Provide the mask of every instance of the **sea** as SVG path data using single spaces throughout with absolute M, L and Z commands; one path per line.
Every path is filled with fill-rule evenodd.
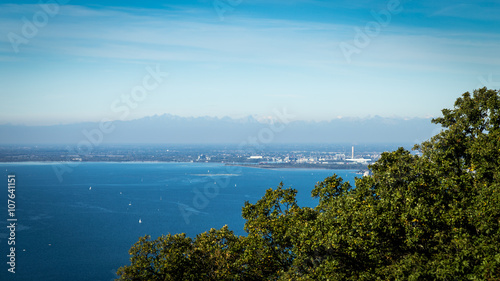
M 246 235 L 243 229 L 245 221 L 241 216 L 241 209 L 245 201 L 255 203 L 265 194 L 266 189 L 275 188 L 282 181 L 285 187 L 291 187 L 298 190 L 297 199 L 300 206 L 316 207 L 317 201 L 310 194 L 316 183 L 335 173 L 353 185 L 356 171 L 347 170 L 291 169 L 264 169 L 208 163 L 72 163 L 33 163 L 0 163 L 1 180 L 0 187 L 0 219 L 3 225 L 0 232 L 0 280 L 115 280 L 118 267 L 130 264 L 128 250 L 141 236 L 150 235 L 153 239 L 165 234 L 185 233 L 191 237 L 214 228 L 218 229 L 226 225 L 238 235 Z M 15 273 L 9 272 L 12 267 L 12 253 L 14 251 Z M 8 186 L 9 176 L 15 179 L 15 185 Z M 8 202 L 11 194 L 16 196 Z

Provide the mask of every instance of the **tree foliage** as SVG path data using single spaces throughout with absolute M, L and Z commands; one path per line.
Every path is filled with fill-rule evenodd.
M 500 92 L 483 88 L 463 95 L 455 102 L 454 109 L 442 109 L 443 116 L 431 121 L 444 127 L 440 133 L 413 149 L 420 151 L 417 155 L 399 147 L 397 151 L 383 153 L 380 159 L 370 167 L 373 175 L 356 179 L 355 188 L 338 176 L 334 175 L 317 184 L 311 194 L 320 200 L 315 208 L 299 207 L 295 199 L 296 190 L 284 187 L 282 183 L 275 189 L 269 189 L 256 204 L 246 202 L 242 210 L 247 236 L 236 236 L 226 227 L 200 234 L 193 239 L 182 234 L 163 236 L 155 240 L 143 236 L 131 249 L 131 265 L 119 269 L 120 280 L 390 280 L 500 280 Z

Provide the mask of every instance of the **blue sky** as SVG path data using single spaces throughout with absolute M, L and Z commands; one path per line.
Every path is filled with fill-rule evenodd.
M 298 120 L 329 120 L 341 117 L 396 116 L 405 118 L 439 116 L 442 108 L 452 106 L 455 99 L 464 92 L 483 86 L 500 89 L 500 5 L 498 1 L 373 1 L 267 0 L 143 1 L 79 1 L 60 0 L 56 7 L 55 1 L 41 1 L 52 4 L 42 7 L 35 1 L 0 2 L 0 123 L 39 125 L 108 120 L 125 120 L 166 113 L 183 116 L 228 116 L 236 118 L 252 115 L 258 118 L 271 118 L 275 110 L 286 110 Z M 148 78 L 152 69 L 162 74 L 159 81 Z M 131 92 L 143 93 L 140 99 L 130 100 Z M 139 92 L 145 80 L 149 86 L 147 92 Z

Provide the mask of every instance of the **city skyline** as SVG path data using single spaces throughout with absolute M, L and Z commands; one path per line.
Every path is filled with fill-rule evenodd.
M 460 94 L 481 87 L 500 88 L 499 58 L 500 36 L 496 28 L 500 22 L 500 6 L 493 1 L 379 1 L 335 2 L 310 0 L 280 1 L 168 1 L 161 3 L 150 1 L 74 1 L 62 0 L 40 5 L 37 1 L 0 2 L 0 82 L 3 101 L 0 106 L 0 124 L 50 125 L 109 120 L 130 120 L 154 115 L 205 116 L 240 118 L 248 115 L 272 118 L 274 110 L 286 108 L 297 120 L 331 120 L 339 117 L 396 116 L 403 118 L 439 116 L 441 108 L 449 108 Z

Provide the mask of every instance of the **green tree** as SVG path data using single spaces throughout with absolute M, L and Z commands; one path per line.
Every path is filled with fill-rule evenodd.
M 151 240 L 150 236 L 141 237 L 132 247 L 129 252 L 131 256 L 131 266 L 126 266 L 119 269 L 118 274 L 122 280 L 194 280 L 196 272 L 192 270 L 195 265 L 189 256 L 193 253 L 194 248 L 192 244 L 192 239 L 187 237 L 183 234 L 169 235 L 160 237 L 155 240 Z
M 500 280 L 500 92 L 483 88 L 462 95 L 456 102 L 453 109 L 443 109 L 443 116 L 431 121 L 444 127 L 440 133 L 414 148 L 421 157 L 402 148 L 392 152 L 383 153 L 380 159 L 370 167 L 373 175 L 357 179 L 354 188 L 335 174 L 316 184 L 311 194 L 320 200 L 315 208 L 299 207 L 295 199 L 297 191 L 280 185 L 275 189 L 269 189 L 262 198 L 254 204 L 246 202 L 242 210 L 247 236 L 237 237 L 225 227 L 219 230 L 211 230 L 191 239 L 182 234 L 163 236 L 153 241 L 144 236 L 131 249 L 131 265 L 119 269 L 120 280 L 401 280 Z
M 245 280 L 244 268 L 238 262 L 242 253 L 241 241 L 243 237 L 238 237 L 225 226 L 219 230 L 213 229 L 207 232 L 197 235 L 195 239 L 188 238 L 183 234 L 162 236 L 154 240 L 147 236 L 142 237 L 134 245 L 129 252 L 131 256 L 131 265 L 122 267 L 118 271 L 121 280 L 241 280 Z

